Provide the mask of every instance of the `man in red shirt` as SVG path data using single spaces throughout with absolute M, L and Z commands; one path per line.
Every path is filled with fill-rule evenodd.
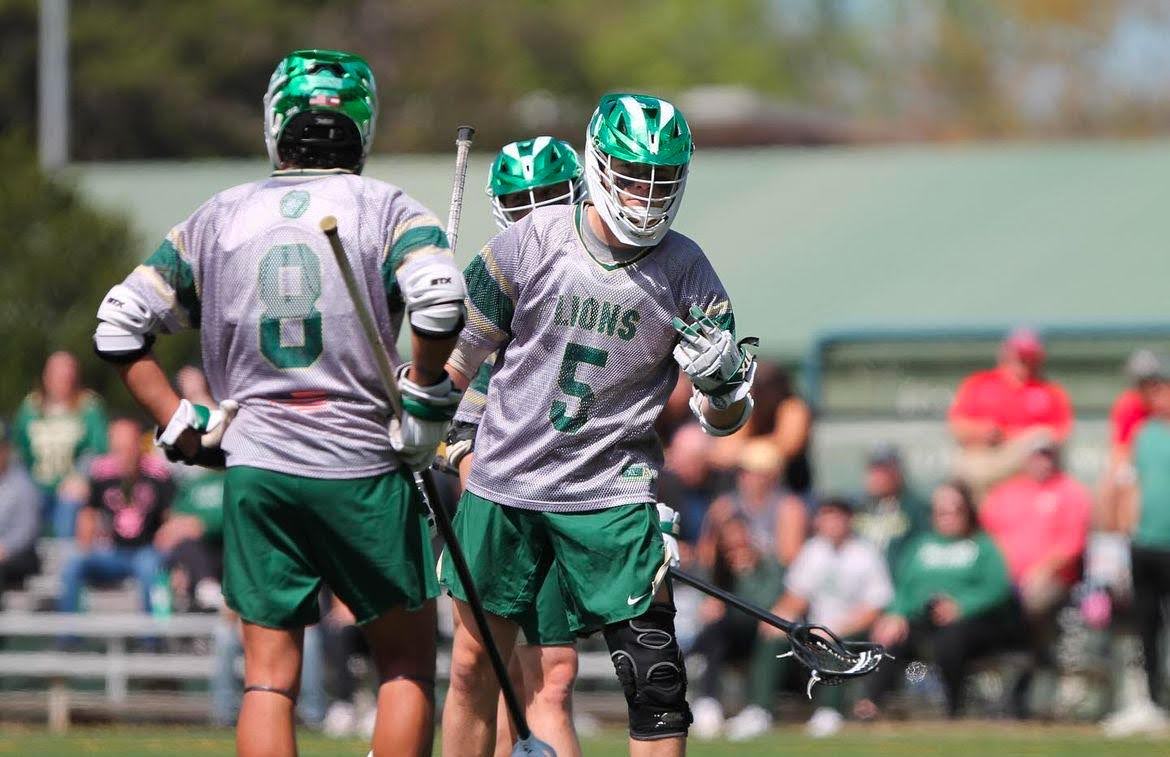
M 993 485 L 1018 471 L 1027 455 L 1040 446 L 1063 442 L 1069 435 L 1073 422 L 1072 406 L 1063 387 L 1042 377 L 1045 355 L 1043 343 L 1032 330 L 1016 329 L 1002 342 L 997 367 L 969 375 L 958 388 L 948 417 L 952 433 L 962 448 L 957 466 L 957 473 L 970 484 L 978 496 Z
M 1126 533 L 1131 531 L 1137 515 L 1137 494 L 1136 479 L 1131 460 L 1131 444 L 1142 424 L 1151 415 L 1150 396 L 1159 382 L 1170 377 L 1170 368 L 1165 357 L 1148 349 L 1139 349 L 1132 354 L 1126 364 L 1126 370 L 1131 386 L 1118 395 L 1113 404 L 1110 415 L 1110 457 L 1100 482 L 1101 522 L 1105 530 Z
M 1081 574 L 1081 564 L 1090 525 L 1092 501 L 1088 489 L 1061 469 L 1058 449 L 1053 443 L 1028 455 L 1022 472 L 992 488 L 980 509 L 980 522 L 1003 553 L 1012 579 L 1018 588 L 1022 603 L 1030 616 L 1042 616 L 1060 604 Z

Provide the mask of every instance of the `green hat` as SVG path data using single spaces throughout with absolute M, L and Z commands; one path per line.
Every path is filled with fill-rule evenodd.
M 587 127 L 586 178 L 591 199 L 610 230 L 626 245 L 653 246 L 665 236 L 681 204 L 694 145 L 689 126 L 682 113 L 669 102 L 650 95 L 617 93 L 603 96 Z M 626 175 L 614 166 L 613 160 L 642 165 L 636 176 Z
M 360 171 L 368 154 L 375 126 L 377 111 L 376 85 L 370 65 L 359 56 L 343 51 L 313 49 L 294 51 L 277 64 L 264 97 L 265 123 L 265 141 L 271 161 L 276 168 L 290 161 L 301 167 L 338 167 Z
M 583 175 L 584 169 L 574 148 L 567 142 L 547 136 L 540 136 L 510 143 L 501 148 L 491 166 L 486 192 L 492 198 L 493 216 L 502 230 L 537 207 L 558 204 L 576 204 L 584 195 Z M 539 198 L 535 190 L 564 184 L 564 191 Z M 502 202 L 500 198 L 509 198 L 509 203 Z

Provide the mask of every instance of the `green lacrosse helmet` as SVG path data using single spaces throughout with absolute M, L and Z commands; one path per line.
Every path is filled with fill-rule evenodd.
M 657 244 L 667 232 L 681 204 L 694 145 L 690 129 L 682 113 L 669 102 L 651 95 L 616 93 L 603 96 L 587 127 L 586 179 L 591 199 L 612 232 L 625 244 L 648 247 Z
M 362 57 L 343 51 L 311 49 L 294 51 L 278 63 L 264 97 L 266 147 L 274 167 L 291 164 L 304 168 L 343 168 L 360 172 L 369 151 L 377 116 L 377 97 L 375 80 L 369 64 Z
M 502 230 L 522 218 L 537 207 L 560 204 L 575 204 L 584 197 L 583 167 L 574 148 L 567 142 L 546 135 L 510 143 L 500 150 L 491 166 L 486 193 L 492 198 L 493 218 Z

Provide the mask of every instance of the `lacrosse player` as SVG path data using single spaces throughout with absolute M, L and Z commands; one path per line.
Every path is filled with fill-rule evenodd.
M 244 620 L 245 690 L 236 734 L 240 755 L 295 755 L 293 714 L 300 675 L 303 628 L 319 621 L 317 594 L 323 582 L 352 610 L 369 641 L 380 682 L 373 752 L 378 755 L 431 754 L 437 580 L 424 512 L 407 469 L 428 466 L 461 396 L 442 369 L 464 320 L 464 287 L 439 219 L 397 187 L 360 176 L 374 130 L 378 102 L 373 75 L 365 60 L 345 52 L 301 49 L 278 63 L 264 98 L 264 135 L 274 170 L 270 177 L 220 192 L 172 230 L 157 250 L 106 296 L 99 309 L 95 343 L 98 354 L 116 364 L 130 392 L 160 425 L 156 441 L 172 458 L 195 464 L 226 465 L 224 591 L 227 603 Z M 385 341 L 392 349 L 404 318 L 411 324 L 413 364 L 392 353 L 407 414 L 391 424 L 374 361 L 317 221 L 325 215 L 335 215 Z M 200 328 L 203 363 L 214 395 L 224 400 L 222 413 L 179 399 L 150 350 L 156 334 Z
M 571 206 L 539 207 L 489 241 L 464 272 L 468 287 L 468 323 L 447 367 L 457 385 L 467 385 L 488 355 L 498 352 L 456 526 L 497 641 L 507 651 L 547 580 L 556 577 L 574 634 L 603 630 L 628 704 L 631 754 L 682 754 L 691 717 L 686 700 L 685 671 L 675 635 L 673 601 L 664 577 L 677 552 L 663 536 L 676 526 L 672 511 L 664 519 L 655 505 L 655 481 L 663 452 L 652 426 L 674 386 L 680 365 L 696 387 L 690 406 L 707 432 L 726 436 L 742 426 L 750 415 L 754 360 L 734 341 L 731 303 L 700 247 L 669 227 L 680 207 L 694 144 L 685 118 L 669 103 L 652 96 L 621 94 L 603 96 L 588 128 L 585 172 L 590 201 Z M 493 748 L 497 689 L 461 583 L 445 559 L 442 576 L 463 621 L 455 636 L 450 690 L 443 717 L 444 755 L 488 755 Z
M 573 725 L 570 699 L 577 671 L 577 654 L 560 587 L 553 570 L 538 589 L 534 605 L 520 621 L 524 642 L 514 649 L 509 672 L 519 693 L 528 690 L 526 714 L 530 727 L 562 757 L 573 757 L 582 753 Z M 502 231 L 537 208 L 548 205 L 576 204 L 585 196 L 584 169 L 575 150 L 567 142 L 546 136 L 506 144 L 497 154 L 491 166 L 486 192 L 491 199 L 493 217 Z M 459 468 L 461 481 L 465 482 L 473 455 L 475 434 L 482 417 L 495 355 L 486 357 L 475 378 L 466 389 L 447 440 L 447 462 Z M 517 736 L 501 700 L 497 718 L 496 755 L 510 755 Z

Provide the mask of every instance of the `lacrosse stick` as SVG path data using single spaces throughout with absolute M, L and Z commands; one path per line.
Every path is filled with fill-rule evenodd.
M 888 654 L 882 646 L 874 643 L 844 641 L 826 627 L 813 624 L 794 623 L 777 616 L 709 583 L 671 566 L 669 573 L 673 579 L 693 587 L 745 613 L 786 633 L 792 649 L 779 657 L 792 657 L 809 669 L 811 674 L 806 693 L 811 698 L 814 686 L 818 683 L 837 685 L 872 672 Z
M 430 470 L 414 472 L 415 483 L 431 511 L 440 534 L 445 543 L 456 572 L 467 594 L 468 601 L 512 719 L 520 739 L 514 747 L 512 755 L 538 755 L 555 757 L 555 750 L 532 735 L 508 674 L 506 665 L 488 626 L 484 610 L 449 515 L 442 502 Z M 320 226 L 329 243 L 356 311 L 365 337 L 374 355 L 377 371 L 393 413 L 399 418 L 403 417 L 401 396 L 385 348 L 339 236 L 336 219 L 331 216 L 321 220 Z M 458 131 L 456 168 L 447 233 L 453 252 L 456 239 L 466 173 L 468 155 L 474 130 L 471 126 L 461 126 Z

